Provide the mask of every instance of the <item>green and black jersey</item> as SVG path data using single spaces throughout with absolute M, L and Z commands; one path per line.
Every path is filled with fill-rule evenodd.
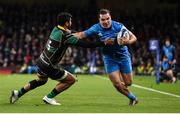
M 63 56 L 65 52 L 69 45 L 82 46 L 80 47 L 93 48 L 103 46 L 104 46 L 104 43 L 102 42 L 89 42 L 81 40 L 78 39 L 78 38 L 71 34 L 65 31 L 63 27 L 59 26 L 56 27 L 55 26 L 50 35 L 50 37 L 47 42 L 45 48 L 41 54 L 39 60 L 47 65 L 55 66 L 59 63 Z

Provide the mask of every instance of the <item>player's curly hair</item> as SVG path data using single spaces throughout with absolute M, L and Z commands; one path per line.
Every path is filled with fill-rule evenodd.
M 72 17 L 73 16 L 69 13 L 67 12 L 63 12 L 57 15 L 57 24 L 61 26 L 64 26 L 65 22 L 69 22 Z

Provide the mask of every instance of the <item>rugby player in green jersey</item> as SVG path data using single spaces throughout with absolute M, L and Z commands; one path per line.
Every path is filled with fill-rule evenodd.
M 72 15 L 66 12 L 62 12 L 64 13 L 60 13 L 57 17 L 57 24 L 52 31 L 43 51 L 37 61 L 37 68 L 38 70 L 37 75 L 37 79 L 31 81 L 19 90 L 13 90 L 10 97 L 10 103 L 14 104 L 19 98 L 29 91 L 34 89 L 45 84 L 48 80 L 48 78 L 58 81 L 58 83 L 52 91 L 43 98 L 43 101 L 48 104 L 55 105 L 62 105 L 53 98 L 68 88 L 75 83 L 76 79 L 76 77 L 72 74 L 61 67 L 60 68 L 59 63 L 65 53 L 66 49 L 71 45 L 84 47 L 87 48 L 92 48 L 99 47 L 107 45 L 111 45 L 112 41 L 98 42 L 88 42 L 81 40 L 70 33 L 70 29 L 72 22 Z

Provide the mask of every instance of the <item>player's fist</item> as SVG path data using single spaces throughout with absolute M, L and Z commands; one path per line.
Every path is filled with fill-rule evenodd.
M 121 38 L 117 39 L 118 44 L 121 45 L 125 45 L 129 44 L 129 39 L 127 38 Z

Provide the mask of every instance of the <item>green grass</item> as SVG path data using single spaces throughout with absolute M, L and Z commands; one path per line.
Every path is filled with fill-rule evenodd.
M 67 113 L 71 112 L 71 113 L 75 112 L 80 113 L 119 113 L 123 112 L 134 113 L 148 112 L 155 113 L 165 113 L 180 112 L 180 98 L 178 98 L 149 91 L 133 87 L 129 88 L 133 93 L 137 95 L 139 100 L 139 104 L 133 107 L 128 106 L 129 100 L 124 96 L 117 92 L 109 80 L 105 80 L 96 76 L 82 75 L 78 76 L 79 81 L 69 89 L 56 97 L 56 99 L 63 105 L 59 106 L 55 106 L 47 105 L 42 102 L 42 98 L 53 89 L 57 82 L 50 79 L 47 84 L 32 91 L 23 96 L 19 101 L 14 104 L 9 104 L 9 98 L 11 90 L 20 88 L 29 81 L 35 78 L 35 75 L 23 75 L 15 74 L 8 76 L 0 76 L 0 113 L 9 113 L 13 112 L 20 113 L 35 113 L 33 112 L 40 113 Z M 175 95 L 180 95 L 180 83 L 172 84 L 162 83 L 164 84 L 156 85 L 155 82 L 154 77 L 145 77 L 136 76 L 134 79 L 134 83 L 143 86 L 170 93 L 177 94 Z

